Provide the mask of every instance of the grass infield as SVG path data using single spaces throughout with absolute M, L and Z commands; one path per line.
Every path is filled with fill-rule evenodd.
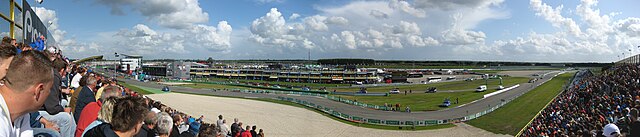
M 493 112 L 473 120 L 466 122 L 468 124 L 494 133 L 516 135 L 541 109 L 557 95 L 561 92 L 565 84 L 573 77 L 574 73 L 565 73 L 526 93 L 525 94 Z

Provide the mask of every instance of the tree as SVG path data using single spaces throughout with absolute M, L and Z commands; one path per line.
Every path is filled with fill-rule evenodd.
M 215 60 L 211 57 L 210 56 L 207 60 L 207 64 L 208 63 L 212 64 L 214 61 Z

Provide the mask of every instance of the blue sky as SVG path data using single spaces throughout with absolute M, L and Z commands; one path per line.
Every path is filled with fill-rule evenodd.
M 633 5 L 640 5 L 640 1 L 630 0 L 605 1 L 587 0 L 565 0 L 561 1 L 543 0 L 481 0 L 467 1 L 459 0 L 445 1 L 423 0 L 378 0 L 358 1 L 336 0 L 149 0 L 145 1 L 129 0 L 52 0 L 39 4 L 31 4 L 42 19 L 55 22 L 50 28 L 63 51 L 73 59 L 94 55 L 110 55 L 114 52 L 143 55 L 147 58 L 193 58 L 202 59 L 210 57 L 217 59 L 303 59 L 310 50 L 314 59 L 343 57 L 354 58 L 425 60 L 487 60 L 510 61 L 579 62 L 611 62 L 619 59 L 623 52 L 628 56 L 630 48 L 633 54 L 640 53 L 637 47 L 640 43 L 640 11 Z M 297 17 L 291 18 L 294 13 Z

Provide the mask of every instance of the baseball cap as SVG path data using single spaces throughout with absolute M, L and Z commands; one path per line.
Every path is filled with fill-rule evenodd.
M 153 108 L 149 111 L 155 112 L 153 113 L 158 113 L 162 112 L 158 109 L 154 107 L 155 108 Z
M 620 134 L 620 130 L 619 129 L 616 125 L 611 123 L 612 124 L 607 124 L 603 129 L 603 135 L 607 137 L 613 137 L 614 132 L 615 133 Z

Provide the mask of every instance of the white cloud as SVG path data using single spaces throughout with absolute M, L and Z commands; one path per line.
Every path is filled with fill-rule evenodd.
M 144 16 L 150 21 L 155 22 L 162 26 L 172 28 L 183 29 L 191 27 L 190 25 L 200 23 L 204 23 L 208 22 L 209 18 L 208 13 L 203 11 L 199 4 L 198 0 L 147 0 L 143 1 L 133 0 L 96 0 L 98 4 L 103 4 L 112 8 L 112 14 L 121 15 L 125 15 L 122 11 L 122 7 L 131 7 L 135 11 L 140 12 Z
M 447 10 L 451 10 L 463 7 L 468 8 L 485 7 L 493 5 L 497 5 L 501 4 L 504 0 L 415 0 L 415 7 L 424 9 L 437 8 Z
M 284 0 L 256 0 L 257 2 L 261 4 L 272 3 L 282 3 L 286 1 Z
M 573 19 L 569 18 L 566 18 L 561 15 L 563 7 L 563 5 L 561 5 L 555 8 L 555 9 L 545 3 L 544 2 L 543 4 L 541 0 L 531 0 L 530 3 L 531 6 L 536 13 L 537 16 L 541 16 L 546 20 L 550 22 L 555 27 L 560 28 L 566 31 L 575 36 L 579 36 L 582 32 L 580 28 Z
M 370 15 L 377 18 L 382 19 L 386 19 L 388 18 L 388 14 L 385 13 L 381 11 L 377 10 L 371 10 Z
M 289 20 L 294 20 L 302 16 L 300 16 L 300 15 L 296 13 L 292 13 L 292 14 L 289 18 Z
M 404 12 L 412 15 L 418 17 L 422 18 L 426 17 L 426 13 L 425 11 L 421 9 L 417 9 L 411 6 L 408 2 L 404 1 L 396 0 L 391 0 L 389 3 L 389 7 L 393 8 L 394 9 L 398 9 Z

